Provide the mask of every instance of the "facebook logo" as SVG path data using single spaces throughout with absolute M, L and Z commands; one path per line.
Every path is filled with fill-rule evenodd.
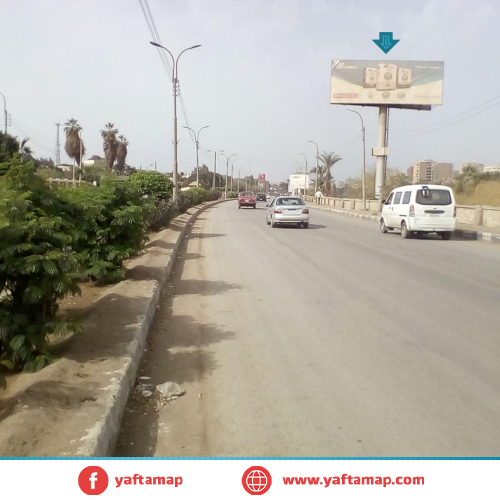
M 96 466 L 89 466 L 81 471 L 78 478 L 78 483 L 81 490 L 88 495 L 99 495 L 107 489 L 109 480 L 106 471 L 100 467 Z

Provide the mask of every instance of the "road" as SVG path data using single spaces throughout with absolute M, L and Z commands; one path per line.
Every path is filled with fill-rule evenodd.
M 146 400 L 134 399 L 127 410 L 116 455 L 121 456 L 253 456 L 302 457 L 339 456 L 367 457 L 396 456 L 500 456 L 500 247 L 486 243 L 435 238 L 404 240 L 397 234 L 382 235 L 375 223 L 311 210 L 310 229 L 272 228 L 266 225 L 264 202 L 256 209 L 237 209 L 236 202 L 226 202 L 204 212 L 185 241 L 171 280 L 164 292 L 140 372 L 155 384 L 171 380 L 180 384 L 187 394 L 155 410 Z

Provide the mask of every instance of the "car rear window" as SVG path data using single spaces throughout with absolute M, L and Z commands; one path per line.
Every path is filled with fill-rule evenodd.
M 277 204 L 280 205 L 304 205 L 304 203 L 302 199 L 300 198 L 281 198 L 277 200 Z
M 422 189 L 417 191 L 416 199 L 416 203 L 422 205 L 450 205 L 452 202 L 450 193 L 448 190 L 438 189 L 430 189 L 424 190 Z M 426 196 L 423 196 L 425 192 Z
M 245 197 L 251 197 L 255 195 L 251 192 L 242 192 L 240 196 Z

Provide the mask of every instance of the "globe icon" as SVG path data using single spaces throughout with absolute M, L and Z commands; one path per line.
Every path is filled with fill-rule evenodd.
M 247 477 L 246 482 L 249 489 L 253 492 L 258 493 L 264 490 L 267 485 L 267 478 L 265 474 L 259 470 L 253 470 Z

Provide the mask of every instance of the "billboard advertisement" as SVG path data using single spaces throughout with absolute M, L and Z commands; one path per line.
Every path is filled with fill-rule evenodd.
M 263 173 L 259 174 L 258 175 L 258 180 L 265 180 L 266 177 L 265 174 L 261 174 Z
M 301 173 L 297 174 L 291 174 L 289 180 L 289 191 L 293 194 L 298 194 L 299 191 L 304 193 L 304 190 L 309 188 L 310 184 L 310 178 L 309 174 L 304 174 Z
M 444 61 L 385 61 L 363 60 L 333 60 L 331 67 L 331 104 L 347 104 L 352 105 L 375 106 L 385 105 L 391 107 L 414 109 L 429 109 L 434 105 L 441 105 L 443 96 L 443 85 Z

